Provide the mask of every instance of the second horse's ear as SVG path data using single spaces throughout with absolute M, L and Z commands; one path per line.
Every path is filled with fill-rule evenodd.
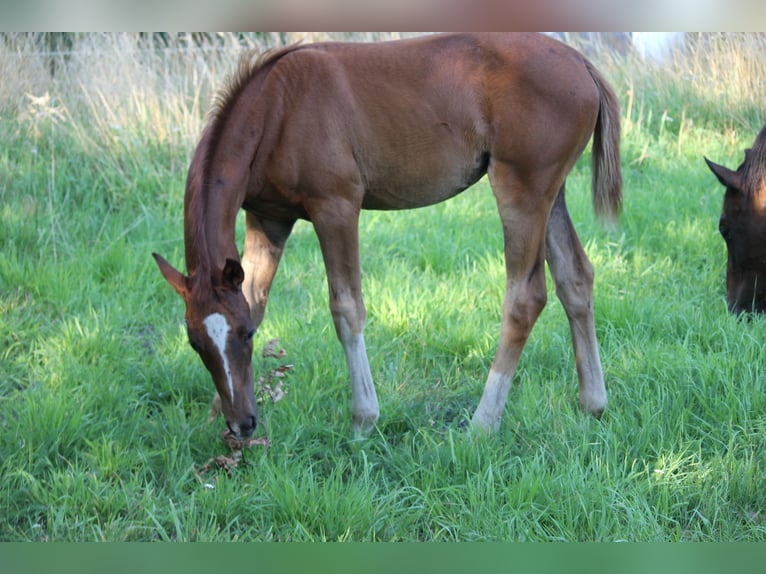
M 713 173 L 724 187 L 737 190 L 741 190 L 741 175 L 737 172 L 731 170 L 721 165 L 715 163 L 706 158 L 704 158 L 708 166 Z
M 161 273 L 166 280 L 186 302 L 188 301 L 189 293 L 188 278 L 183 274 L 168 263 L 163 257 L 156 253 L 152 253 Z
M 238 261 L 231 259 L 227 259 L 222 272 L 222 284 L 226 287 L 232 289 L 239 289 L 244 280 L 244 271 L 241 265 Z

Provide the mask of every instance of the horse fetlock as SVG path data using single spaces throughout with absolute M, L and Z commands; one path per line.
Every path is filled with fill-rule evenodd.
M 498 432 L 500 428 L 501 420 L 501 416 L 485 413 L 478 408 L 471 420 L 471 429 L 491 434 Z
M 590 414 L 596 418 L 600 419 L 608 403 L 606 392 L 589 393 L 581 393 L 579 401 L 580 407 L 582 411 Z
M 376 425 L 379 418 L 379 409 L 370 409 L 363 412 L 354 412 L 352 415 L 352 426 L 355 438 L 362 438 L 370 436 Z

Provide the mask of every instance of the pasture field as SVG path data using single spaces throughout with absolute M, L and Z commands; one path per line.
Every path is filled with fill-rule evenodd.
M 185 170 L 213 91 L 235 66 L 240 41 L 277 43 L 285 38 L 215 38 L 215 50 L 176 40 L 159 49 L 128 35 L 76 36 L 65 56 L 45 54 L 25 36 L 9 37 L 0 48 L 0 359 L 0 541 L 474 541 L 766 541 L 766 318 L 741 319 L 727 314 L 724 296 L 726 248 L 716 229 L 723 191 L 704 163 L 702 155 L 735 168 L 766 118 L 761 97 L 766 74 L 766 40 L 753 34 L 689 37 L 689 50 L 662 66 L 597 51 L 591 55 L 614 86 L 622 103 L 625 206 L 618 230 L 601 228 L 591 211 L 588 151 L 568 179 L 568 200 L 574 223 L 596 270 L 595 315 L 610 404 L 600 422 L 577 411 L 577 382 L 568 324 L 549 280 L 549 301 L 525 348 L 499 433 L 489 436 L 466 432 L 466 424 L 478 403 L 499 335 L 504 277 L 500 223 L 486 179 L 448 203 L 412 212 L 366 212 L 361 223 L 363 282 L 369 317 L 365 336 L 381 405 L 380 423 L 370 439 L 353 440 L 346 367 L 327 306 L 326 282 L 318 244 L 309 224 L 299 223 L 290 239 L 255 346 L 257 352 L 275 337 L 288 354 L 282 358 L 253 357 L 257 375 L 289 362 L 280 402 L 262 394 L 260 437 L 267 433 L 272 445 L 252 447 L 226 469 L 208 460 L 230 453 L 219 437 L 223 419 L 207 422 L 213 391 L 209 375 L 186 341 L 182 301 L 162 279 L 150 254 L 156 251 L 183 268 L 182 211 Z

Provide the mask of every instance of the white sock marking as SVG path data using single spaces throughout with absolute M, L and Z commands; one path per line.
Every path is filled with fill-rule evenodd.
M 225 317 L 218 313 L 213 313 L 203 321 L 208 335 L 218 349 L 222 359 L 224 369 L 227 379 L 231 401 L 234 402 L 234 396 L 233 383 L 226 353 L 226 349 L 227 337 L 230 327 Z

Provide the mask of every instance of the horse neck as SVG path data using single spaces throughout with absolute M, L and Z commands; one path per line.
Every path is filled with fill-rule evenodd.
M 235 237 L 236 217 L 245 199 L 246 191 L 256 195 L 260 182 L 250 180 L 251 171 L 259 145 L 264 137 L 263 129 L 266 116 L 277 112 L 272 101 L 270 109 L 266 110 L 260 95 L 266 77 L 278 59 L 297 48 L 290 47 L 277 53 L 261 66 L 244 74 L 233 90 L 226 97 L 205 130 L 195 152 L 187 178 L 185 205 L 185 233 L 187 268 L 190 274 L 200 268 L 210 271 L 222 269 L 227 258 L 239 260 Z
M 233 168 L 216 164 L 214 155 L 208 160 L 207 151 L 208 134 L 207 130 L 194 155 L 187 178 L 185 198 L 185 217 L 184 230 L 187 271 L 189 275 L 202 272 L 211 273 L 221 270 L 227 258 L 239 260 L 235 239 L 236 218 L 244 197 L 244 187 L 233 182 L 244 177 L 225 178 L 218 172 L 223 171 L 233 172 Z M 205 170 L 208 161 L 211 167 Z

